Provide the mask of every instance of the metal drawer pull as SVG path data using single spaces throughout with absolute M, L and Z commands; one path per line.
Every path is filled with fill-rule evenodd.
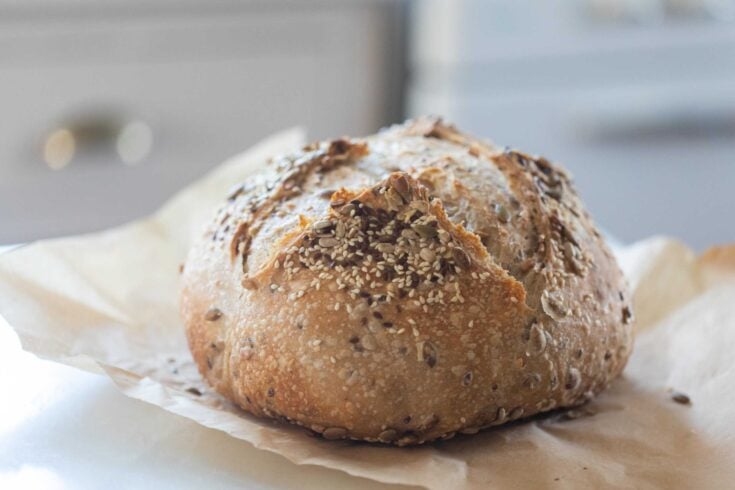
M 152 150 L 154 138 L 151 126 L 142 120 L 127 119 L 104 113 L 94 113 L 73 118 L 48 133 L 43 141 L 42 158 L 48 167 L 54 170 L 60 170 L 77 160 L 94 156 L 98 160 L 109 160 L 111 152 L 124 164 L 135 165 L 145 160 Z
M 701 104 L 695 106 L 678 104 L 674 106 L 648 107 L 633 108 L 620 104 L 622 106 L 594 113 L 582 114 L 574 124 L 576 134 L 597 143 L 604 142 L 614 143 L 636 141 L 652 141 L 692 139 L 732 138 L 735 134 L 735 106 L 722 104 L 718 107 Z

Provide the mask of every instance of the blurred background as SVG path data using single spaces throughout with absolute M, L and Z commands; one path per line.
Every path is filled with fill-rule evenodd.
M 673 235 L 700 250 L 711 244 L 735 241 L 735 0 L 398 0 L 0 0 L 0 245 L 107 228 L 150 213 L 175 192 L 226 158 L 273 132 L 299 124 L 308 129 L 310 139 L 372 133 L 380 127 L 420 114 L 439 114 L 468 131 L 496 142 L 546 156 L 568 167 L 596 221 L 621 242 L 631 242 L 658 233 Z

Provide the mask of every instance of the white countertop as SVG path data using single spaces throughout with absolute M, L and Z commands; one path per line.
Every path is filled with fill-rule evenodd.
M 302 489 L 387 488 L 363 479 L 354 478 L 342 473 L 313 466 L 298 466 L 277 455 L 255 449 L 247 443 L 142 402 L 128 398 L 115 389 L 109 379 L 36 358 L 22 350 L 15 334 L 0 316 L 0 384 L 4 392 L 0 402 L 0 489 L 35 488 L 47 490 L 95 488 L 242 488 L 263 489 L 298 488 Z

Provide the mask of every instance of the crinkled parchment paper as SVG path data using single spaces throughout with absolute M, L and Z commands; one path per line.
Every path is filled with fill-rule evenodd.
M 0 256 L 0 312 L 17 332 L 25 349 L 39 356 L 109 376 L 124 393 L 244 440 L 258 448 L 278 453 L 297 464 L 321 465 L 382 482 L 411 484 L 440 489 L 449 488 L 732 488 L 735 483 L 735 247 L 713 249 L 699 258 L 681 244 L 656 237 L 618 252 L 633 289 L 637 320 L 636 350 L 624 374 L 610 389 L 585 407 L 570 413 L 558 412 L 433 445 L 403 449 L 317 439 L 298 429 L 252 418 L 209 392 L 191 364 L 177 310 L 178 270 L 193 235 L 210 215 L 229 187 L 261 166 L 267 156 L 299 147 L 301 132 L 291 131 L 276 136 L 228 162 L 180 194 L 151 218 L 102 233 L 36 243 Z M 691 404 L 675 403 L 671 390 L 688 394 Z

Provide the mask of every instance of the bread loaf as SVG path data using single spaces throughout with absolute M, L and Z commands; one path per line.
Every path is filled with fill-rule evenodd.
M 265 173 L 236 186 L 192 249 L 184 266 L 181 308 L 191 352 L 203 376 L 221 394 L 254 415 L 279 419 L 307 427 L 328 439 L 343 438 L 406 445 L 468 433 L 557 408 L 580 405 L 604 389 L 622 370 L 632 349 L 632 311 L 624 279 L 612 255 L 577 196 L 566 173 L 545 159 L 497 147 L 466 135 L 436 118 L 419 118 L 368 137 L 315 143 L 294 154 L 271 160 Z

